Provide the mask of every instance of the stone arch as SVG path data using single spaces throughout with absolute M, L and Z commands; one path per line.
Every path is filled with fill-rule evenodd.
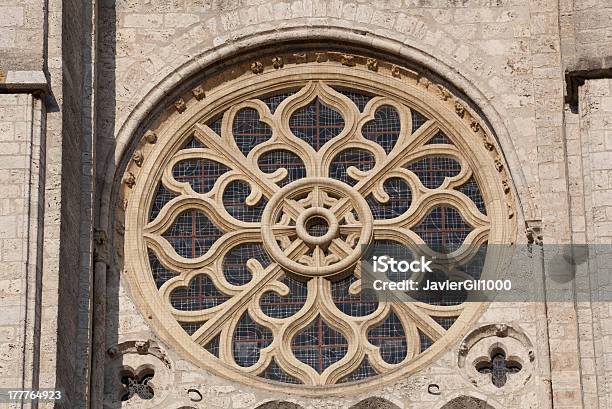
M 445 404 L 441 409 L 494 409 L 494 407 L 490 405 L 486 402 L 477 398 L 470 396 L 461 396 L 451 400 L 451 401 Z
M 256 407 L 256 409 L 302 409 L 302 406 L 299 405 L 291 402 L 283 401 L 270 401 Z
M 365 399 L 354 405 L 348 409 L 399 409 L 399 407 L 393 403 L 383 398 L 379 397 L 372 397 Z

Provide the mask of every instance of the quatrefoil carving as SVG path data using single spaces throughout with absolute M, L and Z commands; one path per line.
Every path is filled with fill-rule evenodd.
M 499 346 L 493 348 L 488 356 L 479 357 L 475 366 L 477 371 L 482 374 L 489 374 L 491 377 L 491 383 L 495 386 L 499 388 L 503 387 L 506 383 L 509 376 L 517 373 L 521 371 L 522 367 L 521 363 L 514 357 L 507 357 L 507 354 L 503 347 Z
M 150 368 L 145 368 L 134 370 L 127 368 L 122 371 L 120 376 L 123 387 L 123 392 L 121 398 L 122 401 L 127 401 L 137 396 L 139 398 L 143 400 L 151 400 L 154 396 L 153 380 L 155 372 Z
M 494 394 L 507 393 L 521 388 L 530 380 L 533 373 L 533 363 L 535 356 L 533 346 L 523 331 L 515 325 L 500 323 L 483 326 L 468 335 L 459 348 L 458 363 L 461 370 L 468 378 L 472 384 Z

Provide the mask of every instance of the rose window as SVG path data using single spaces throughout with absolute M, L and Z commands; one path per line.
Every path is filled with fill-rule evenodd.
M 136 261 L 131 264 L 147 310 L 155 315 L 163 337 L 177 341 L 192 359 L 208 368 L 290 388 L 326 385 L 334 387 L 417 369 L 457 337 L 480 308 L 459 298 L 429 298 L 425 294 L 410 302 L 378 301 L 361 297 L 361 259 L 369 246 L 401 247 L 426 256 L 453 255 L 467 264 L 476 247 L 482 249 L 498 235 L 493 219 L 503 214 L 494 198 L 498 191 L 481 184 L 490 165 L 476 167 L 474 158 L 485 157 L 486 150 L 465 141 L 470 126 L 454 130 L 444 118 L 445 113 L 402 97 L 402 90 L 389 91 L 390 85 L 349 85 L 336 80 L 331 69 L 328 78 L 319 73 L 310 78 L 305 74 L 285 87 L 277 85 L 275 91 L 257 90 L 257 83 L 242 97 L 240 85 L 234 85 L 231 103 L 219 102 L 218 108 L 162 135 L 154 148 L 160 152 L 142 168 L 151 182 L 136 184 L 127 214 L 125 249 Z

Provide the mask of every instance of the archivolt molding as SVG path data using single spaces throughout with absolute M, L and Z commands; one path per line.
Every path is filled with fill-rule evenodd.
M 433 206 L 453 206 L 473 229 L 466 239 L 466 243 L 514 243 L 516 231 L 515 201 L 504 162 L 486 125 L 460 100 L 453 96 L 445 87 L 412 70 L 363 56 L 329 52 L 311 52 L 302 54 L 280 55 L 238 65 L 221 78 L 212 78 L 196 86 L 191 94 L 184 94 L 161 123 L 146 132 L 125 172 L 121 203 L 126 205 L 116 208 L 118 221 L 125 217 L 125 239 L 117 253 L 125 253 L 125 273 L 137 305 L 149 314 L 151 325 L 164 340 L 203 367 L 247 383 L 309 395 L 325 393 L 345 393 L 355 386 L 335 382 L 355 371 L 365 357 L 380 375 L 360 382 L 360 387 L 373 386 L 419 370 L 455 341 L 479 315 L 484 306 L 474 303 L 440 307 L 419 303 L 380 303 L 376 310 L 364 317 L 347 316 L 334 307 L 329 279 L 343 274 L 360 259 L 360 247 L 374 238 L 396 240 L 416 250 L 426 243 L 412 230 Z M 347 355 L 320 373 L 291 354 L 291 340 L 318 316 L 348 339 Z M 201 257 L 180 257 L 163 235 L 186 209 L 200 210 L 224 233 Z M 343 130 L 318 150 L 292 134 L 289 123 L 291 114 L 316 98 L 339 112 L 344 120 Z M 241 316 L 248 312 L 254 321 L 270 330 L 274 336 L 270 345 L 260 351 L 259 360 L 247 369 L 233 362 L 231 339 Z M 367 331 L 381 323 L 391 311 L 398 317 L 408 338 L 409 349 L 403 362 L 393 365 L 382 360 L 379 348 L 367 342 Z M 254 278 L 243 286 L 231 285 L 221 273 L 224 255 L 239 243 L 262 242 L 274 261 L 266 268 L 252 258 L 246 265 Z M 288 273 L 308 280 L 308 294 L 303 307 L 289 319 L 271 318 L 258 306 L 261 295 L 270 290 L 284 297 L 290 290 L 280 279 Z M 172 291 L 186 286 L 198 274 L 205 274 L 229 300 L 202 311 L 179 311 L 170 305 Z M 218 162 L 231 169 L 218 178 L 209 192 L 197 193 L 188 183 L 176 181 L 171 171 L 178 162 L 196 158 Z M 238 112 L 246 107 L 258 112 L 260 121 L 273 128 L 272 136 L 244 156 L 234 140 L 231 127 Z M 412 203 L 406 213 L 391 219 L 373 219 L 364 198 L 371 195 L 382 204 L 390 199 L 383 186 L 391 178 L 401 179 L 411 187 Z M 390 153 L 360 133 L 364 124 L 373 119 L 377 108 L 390 105 L 399 113 L 401 128 L 399 137 Z M 449 157 L 460 163 L 461 171 L 436 189 L 428 189 L 406 165 L 431 156 Z M 223 194 L 230 182 L 242 180 L 251 188 L 245 204 L 255 206 L 264 198 L 268 200 L 261 222 L 241 222 L 230 215 L 223 202 Z M 263 154 L 282 148 L 296 153 L 305 164 L 306 178 L 281 188 L 278 183 L 288 174 L 286 168 L 265 174 L 257 163 Z M 351 166 L 346 173 L 356 181 L 353 187 L 329 178 L 328 168 L 337 155 L 349 148 L 367 150 L 375 159 L 375 165 L 365 172 Z M 338 229 L 339 235 L 315 238 L 305 233 L 299 216 L 311 211 L 328 220 L 331 229 Z M 300 386 L 279 384 L 256 377 L 274 360 L 279 366 L 301 382 Z M 488 215 L 483 215 L 466 195 L 454 189 L 472 177 L 481 185 Z M 157 289 L 152 279 L 147 250 L 153 250 L 163 267 L 178 273 Z M 149 221 L 149 209 L 159 182 L 178 196 L 167 203 L 153 221 Z M 332 87 L 348 87 L 375 94 L 362 111 Z M 256 97 L 286 89 L 298 90 L 272 111 Z M 413 109 L 430 118 L 414 132 L 410 129 Z M 424 145 L 439 131 L 451 137 L 453 144 Z M 472 256 L 474 245 L 455 250 L 450 256 L 463 261 Z M 202 347 L 220 335 L 219 360 Z M 448 331 L 431 317 L 460 317 Z M 204 323 L 190 337 L 176 322 Z M 222 114 L 220 137 L 205 122 Z M 420 349 L 419 330 L 434 342 L 424 353 Z M 192 136 L 205 147 L 181 149 Z M 358 292 L 359 280 L 350 289 Z

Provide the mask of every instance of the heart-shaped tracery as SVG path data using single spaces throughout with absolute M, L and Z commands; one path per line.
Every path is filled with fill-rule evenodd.
M 345 125 L 344 120 L 339 112 L 323 102 L 317 97 L 307 105 L 299 109 L 292 114 L 289 121 L 289 125 L 292 133 L 297 137 L 305 141 L 317 151 L 326 143 L 341 133 Z
M 375 110 L 374 119 L 364 124 L 361 131 L 364 137 L 381 145 L 387 154 L 393 149 L 400 135 L 400 130 L 401 123 L 398 111 L 391 106 L 387 106 L 385 105 Z
M 255 109 L 251 108 L 243 108 L 238 111 L 234 118 L 232 131 L 235 139 L 236 145 L 245 156 L 256 146 L 270 139 L 272 135 L 272 130 L 269 125 L 260 120 L 259 112 Z
M 320 374 L 332 365 L 339 361 L 347 354 L 348 348 L 348 342 L 345 336 L 339 331 L 332 327 L 318 315 L 309 325 L 295 336 L 291 343 L 293 353 L 298 360 L 313 368 L 316 372 Z
M 414 296 L 424 304 L 396 303 L 362 298 L 360 260 L 367 248 L 384 249 L 391 255 L 411 257 L 424 247 L 429 254 L 461 253 L 461 246 L 471 239 L 483 241 L 489 229 L 486 204 L 472 169 L 454 141 L 417 108 L 390 98 L 317 81 L 304 83 L 303 87 L 241 101 L 222 113 L 196 125 L 188 139 L 175 151 L 153 197 L 145 229 L 152 282 L 184 331 L 206 353 L 258 377 L 294 385 L 343 384 L 385 374 L 413 360 L 442 338 L 465 309 L 460 302 L 434 299 L 422 294 Z M 469 273 L 475 276 L 482 265 L 473 264 Z M 446 305 L 442 313 L 435 310 L 438 305 Z

